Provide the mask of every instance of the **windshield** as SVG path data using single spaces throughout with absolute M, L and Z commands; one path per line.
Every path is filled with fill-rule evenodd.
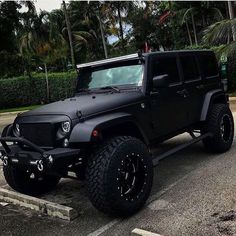
M 125 85 L 138 86 L 142 86 L 143 78 L 143 66 L 142 64 L 138 64 L 138 60 L 137 62 L 133 62 L 129 64 L 117 65 L 111 65 L 104 67 L 98 67 L 94 68 L 88 67 L 90 68 L 84 68 L 80 69 L 78 78 L 77 87 L 77 91 L 85 89 L 97 89 L 112 86 L 114 87 L 119 86 Z

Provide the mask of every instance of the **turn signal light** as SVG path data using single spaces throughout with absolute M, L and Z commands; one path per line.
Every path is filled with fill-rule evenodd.
M 99 132 L 97 130 L 93 130 L 92 135 L 94 137 L 98 137 L 99 136 Z

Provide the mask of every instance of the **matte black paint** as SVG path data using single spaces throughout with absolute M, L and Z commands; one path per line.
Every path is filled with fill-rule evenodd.
M 185 82 L 183 76 L 183 69 L 179 60 L 179 56 L 189 54 L 195 56 L 197 62 L 202 54 L 209 54 L 214 55 L 212 51 L 205 50 L 203 51 L 180 51 L 168 52 L 148 53 L 143 55 L 144 68 L 144 83 L 141 89 L 131 89 L 121 90 L 121 92 L 109 91 L 86 93 L 80 93 L 71 98 L 49 104 L 28 112 L 21 114 L 16 118 L 15 123 L 58 123 L 68 120 L 72 122 L 73 129 L 69 138 L 70 142 L 75 143 L 91 142 L 91 132 L 98 127 L 101 131 L 109 127 L 129 122 L 133 123 L 142 135 L 146 143 L 151 143 L 160 140 L 164 140 L 188 130 L 206 119 L 206 115 L 212 99 L 221 96 L 225 97 L 220 80 L 218 71 L 215 77 L 211 78 L 204 78 L 199 62 L 196 63 L 200 74 L 199 80 L 195 81 Z M 173 84 L 166 88 L 161 88 L 154 92 L 152 89 L 152 63 L 156 60 L 173 55 L 177 58 L 179 73 L 181 80 L 178 84 Z M 121 61 L 116 60 L 111 63 L 117 63 Z M 92 67 L 97 67 L 95 62 Z M 125 60 L 133 60 L 132 57 Z M 110 63 L 105 61 L 102 63 Z

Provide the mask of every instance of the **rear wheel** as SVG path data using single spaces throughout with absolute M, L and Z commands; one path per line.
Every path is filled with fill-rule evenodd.
M 212 152 L 221 153 L 225 152 L 230 149 L 231 146 L 233 141 L 234 133 L 234 122 L 233 117 L 228 105 L 224 104 L 214 104 L 209 114 L 206 124 L 202 130 L 202 134 L 208 132 L 212 133 L 212 137 L 209 137 L 203 140 L 203 143 L 207 150 Z
M 152 161 L 145 145 L 139 140 L 133 137 L 123 136 L 119 136 L 111 139 L 95 151 L 89 160 L 86 173 L 87 186 L 90 200 L 95 207 L 107 214 L 119 216 L 128 216 L 138 211 L 145 203 L 151 191 L 153 175 L 153 170 Z
M 35 173 L 22 170 L 16 167 L 10 166 L 3 166 L 3 171 L 6 181 L 10 187 L 19 192 L 22 193 L 34 196 L 43 194 L 50 191 L 59 183 L 60 179 L 60 177 L 47 175 L 42 175 L 39 173 Z

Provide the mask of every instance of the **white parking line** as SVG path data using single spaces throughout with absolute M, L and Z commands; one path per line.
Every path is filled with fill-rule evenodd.
M 166 188 L 151 196 L 150 197 L 144 209 L 146 208 L 152 203 L 172 188 L 176 186 L 179 183 L 188 177 L 191 172 L 189 173 L 183 177 L 177 180 L 177 181 L 170 185 Z M 121 219 L 114 219 L 107 224 L 99 228 L 93 232 L 87 235 L 88 236 L 98 236 L 100 235 L 111 228 L 118 223 L 122 221 Z
M 109 229 L 113 226 L 121 221 L 122 220 L 116 219 L 115 219 L 111 221 L 107 224 L 101 227 L 95 231 L 87 235 L 88 236 L 98 236 L 100 235 Z
M 137 228 L 136 227 L 133 231 L 132 229 L 131 236 L 162 236 L 162 235 L 148 231 Z
M 183 181 L 184 179 L 188 178 L 191 172 L 189 172 L 189 173 L 179 179 L 167 187 L 160 191 L 159 191 L 155 194 L 149 197 L 149 199 L 148 199 L 146 207 L 148 206 L 163 195 L 178 184 L 179 183 Z

